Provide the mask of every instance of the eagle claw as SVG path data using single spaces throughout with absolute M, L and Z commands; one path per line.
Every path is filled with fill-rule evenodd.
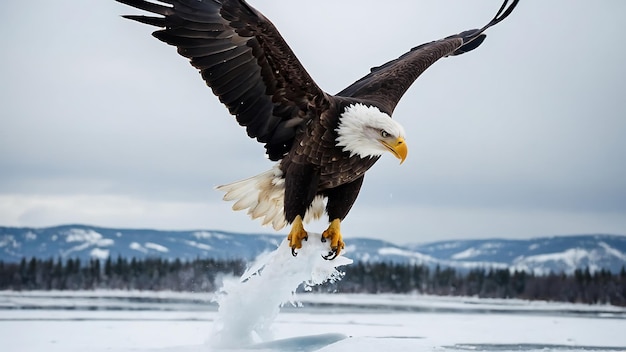
M 327 230 L 322 233 L 321 240 L 323 242 L 330 241 L 330 250 L 328 254 L 321 257 L 327 260 L 334 260 L 345 247 L 340 230 L 340 219 L 334 219 L 329 226 Z
M 322 255 L 322 258 L 326 260 L 333 260 L 338 256 L 339 252 L 337 249 L 334 249 L 330 251 L 329 252 L 327 255 Z
M 332 260 L 336 258 L 338 256 L 339 252 L 338 248 L 332 248 L 328 253 L 327 255 L 322 255 L 322 258 L 326 260 Z M 323 243 L 327 242 L 327 240 L 323 235 L 321 238 L 321 242 Z
M 291 253 L 293 257 L 297 257 L 296 246 L 292 246 L 294 247 L 291 247 Z M 307 241 L 308 241 L 308 235 L 304 237 L 303 236 L 302 240 Z
M 308 234 L 305 230 L 302 224 L 302 218 L 298 215 L 294 220 L 291 230 L 288 237 L 289 244 L 291 248 L 292 257 L 296 257 L 297 255 L 296 249 L 302 248 L 302 241 L 308 241 Z

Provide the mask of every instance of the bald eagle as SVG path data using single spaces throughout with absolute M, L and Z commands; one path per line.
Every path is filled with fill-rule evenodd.
M 429 66 L 442 57 L 459 55 L 477 48 L 485 39 L 484 31 L 508 17 L 520 0 L 505 1 L 491 21 L 481 28 L 466 31 L 415 47 L 398 58 L 371 69 L 370 73 L 335 95 L 328 94 L 315 83 L 271 22 L 244 0 L 157 0 L 164 4 L 141 0 L 117 0 L 117 1 L 160 16 L 126 15 L 125 18 L 161 28 L 153 33 L 156 38 L 177 48 L 179 54 L 189 59 L 215 94 L 252 138 L 265 145 L 267 157 L 277 164 L 270 170 L 245 180 L 217 187 L 225 193 L 224 200 L 234 201 L 233 210 L 246 210 L 252 218 L 261 218 L 264 225 L 270 224 L 277 230 L 291 224 L 288 238 L 293 256 L 308 236 L 302 223 L 328 214 L 329 226 L 322 234 L 322 240 L 330 242 L 330 250 L 324 259 L 334 259 L 344 247 L 340 226 L 358 196 L 365 173 L 387 151 L 403 162 L 407 156 L 404 127 L 391 118 L 394 108 L 410 86 Z

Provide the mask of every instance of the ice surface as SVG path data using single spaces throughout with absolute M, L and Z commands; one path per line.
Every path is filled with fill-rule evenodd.
M 279 342 L 264 349 L 236 348 L 228 352 L 259 351 L 269 352 L 292 351 L 326 341 L 327 345 L 316 350 L 322 352 L 440 351 L 444 352 L 473 351 L 579 352 L 584 351 L 626 351 L 626 309 L 618 307 L 524 302 L 516 301 L 406 295 L 368 295 L 300 294 L 297 298 L 303 302 L 304 308 L 283 310 L 272 323 L 274 336 L 278 340 L 295 338 L 290 342 Z M 0 292 L 0 301 L 6 301 L 0 308 L 0 351 L 5 352 L 103 352 L 223 352 L 205 344 L 207 334 L 218 317 L 216 310 L 206 310 L 210 294 L 198 293 L 102 291 L 74 292 L 6 292 Z M 159 306 L 146 302 L 150 297 L 159 302 L 166 300 L 180 300 L 180 309 L 157 310 Z M 527 313 L 511 310 L 498 313 L 484 313 L 485 309 L 495 305 L 505 306 L 526 306 Z M 69 309 L 56 309 L 88 298 L 95 302 L 106 301 L 106 306 L 79 306 Z M 403 304 L 407 306 L 432 306 L 434 311 L 397 310 Z M 324 302 L 329 305 L 320 310 L 308 302 Z M 349 336 L 331 343 L 329 336 Z M 351 309 L 333 309 L 352 302 Z M 196 301 L 195 309 L 186 302 Z M 442 312 L 434 310 L 438 307 L 446 308 Z M 577 310 L 588 312 L 581 315 Z
M 207 333 L 217 316 L 217 312 L 118 311 L 91 311 L 32 309 L 0 310 L 0 349 L 4 352 L 192 352 L 234 352 L 255 351 L 272 352 L 293 351 L 324 342 L 328 343 L 315 351 L 324 352 L 440 351 L 444 352 L 471 351 L 516 351 L 569 352 L 626 350 L 625 320 L 612 318 L 543 315 L 403 312 L 383 310 L 377 313 L 354 311 L 341 313 L 289 311 L 280 313 L 273 323 L 276 340 L 295 338 L 288 342 L 278 342 L 263 349 L 252 349 L 245 347 L 223 350 L 210 347 L 204 343 Z M 347 337 L 333 342 L 327 336 L 333 334 Z
M 246 347 L 246 350 L 282 351 L 289 352 L 297 351 L 300 352 L 309 352 L 316 351 L 327 346 L 347 338 L 348 336 L 342 334 L 332 333 L 327 334 L 309 335 L 276 340 L 268 342 L 255 344 Z

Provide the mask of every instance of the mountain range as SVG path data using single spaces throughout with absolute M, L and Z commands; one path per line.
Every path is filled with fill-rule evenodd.
M 170 260 L 178 259 L 187 260 L 202 258 L 251 260 L 263 252 L 276 249 L 286 235 L 245 234 L 211 230 L 181 231 L 165 231 L 145 229 L 126 229 L 106 228 L 83 225 L 65 225 L 45 228 L 0 227 L 0 261 L 16 262 L 24 258 L 80 258 L 81 260 L 115 258 L 119 256 L 140 258 L 159 257 Z M 626 264 L 626 236 L 602 234 L 558 236 L 517 240 L 503 239 L 452 240 L 421 244 L 397 245 L 383 240 L 364 238 L 350 238 L 345 252 L 347 257 L 359 261 L 424 264 L 433 267 L 450 267 L 460 270 L 482 267 L 508 268 L 543 274 L 554 272 L 570 273 L 577 269 L 589 268 L 592 272 L 603 269 L 618 273 Z

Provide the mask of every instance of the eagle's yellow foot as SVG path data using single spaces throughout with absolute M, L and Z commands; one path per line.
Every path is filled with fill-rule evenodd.
M 298 215 L 294 220 L 288 238 L 290 242 L 291 251 L 293 256 L 297 256 L 296 249 L 302 248 L 302 240 L 308 240 L 308 235 L 303 226 L 301 216 Z
M 322 257 L 327 260 L 332 260 L 336 258 L 343 249 L 344 249 L 345 245 L 342 239 L 342 236 L 340 232 L 340 219 L 334 219 L 330 224 L 327 230 L 325 230 L 322 234 L 321 242 L 325 242 L 330 239 L 330 245 L 331 251 L 329 251 L 328 255 Z

